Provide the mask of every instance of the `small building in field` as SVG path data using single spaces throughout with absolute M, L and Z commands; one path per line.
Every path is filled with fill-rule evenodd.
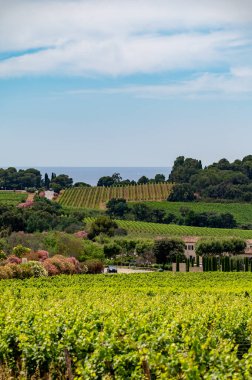
M 196 251 L 195 253 L 196 248 L 196 244 L 199 239 L 200 241 L 200 237 L 196 237 L 194 236 L 192 237 L 185 237 L 181 239 L 184 241 L 186 247 L 185 250 L 185 256 L 188 258 L 192 257 L 190 258 L 196 257 Z
M 252 257 L 252 239 L 248 239 L 250 240 L 246 240 L 247 247 L 246 247 L 245 251 L 245 255 L 248 257 Z

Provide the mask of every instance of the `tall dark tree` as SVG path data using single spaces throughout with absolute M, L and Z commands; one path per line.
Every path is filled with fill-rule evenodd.
M 44 181 L 44 185 L 47 190 L 50 188 L 50 181 L 49 177 L 47 173 L 45 173 Z
M 121 198 L 117 199 L 113 198 L 109 201 L 108 200 L 106 213 L 110 216 L 116 218 L 124 218 L 125 214 L 127 213 L 129 209 L 125 199 Z
M 170 182 L 181 183 L 187 183 L 189 182 L 191 177 L 196 174 L 202 169 L 202 165 L 201 161 L 196 159 L 190 158 L 186 158 L 183 156 L 179 156 L 175 161 L 171 172 L 169 176 L 169 180 Z
M 184 253 L 185 251 L 185 245 L 183 241 L 178 239 L 169 239 L 165 238 L 163 239 L 159 239 L 155 240 L 154 245 L 153 251 L 156 258 L 157 263 L 160 264 L 165 264 L 172 261 L 176 261 L 176 259 L 183 260 L 185 257 Z

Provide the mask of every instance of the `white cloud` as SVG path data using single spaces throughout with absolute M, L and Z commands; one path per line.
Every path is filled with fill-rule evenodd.
M 240 36 L 232 33 L 220 33 L 215 33 L 203 35 L 195 34 L 183 34 L 172 36 L 142 36 L 122 38 L 113 38 L 105 40 L 100 40 L 96 38 L 75 42 L 55 48 L 44 50 L 31 54 L 27 54 L 0 62 L 0 77 L 12 76 L 15 75 L 34 74 L 67 73 L 75 75 L 84 75 L 88 73 L 94 73 L 112 75 L 119 75 L 139 73 L 146 73 L 178 69 L 191 69 L 203 67 L 210 63 L 221 63 L 225 62 L 225 55 L 222 49 L 228 49 L 228 46 L 236 41 L 240 41 Z
M 177 0 L 64 0 L 0 0 L 0 52 L 16 51 L 25 52 L 20 56 L 0 61 L 0 77 L 48 74 L 79 75 L 101 74 L 110 75 L 126 75 L 138 73 L 149 73 L 179 69 L 200 69 L 221 64 L 232 67 L 232 62 L 237 59 L 237 49 L 242 49 L 251 45 L 249 26 L 252 21 L 252 0 Z M 44 50 L 30 53 L 26 50 L 44 48 Z
M 157 85 L 127 86 L 111 88 L 93 89 L 81 89 L 68 91 L 66 94 L 70 95 L 101 94 L 113 95 L 118 94 L 128 94 L 136 97 L 145 98 L 169 98 L 178 96 L 188 98 L 195 98 L 205 96 L 210 97 L 213 95 L 215 98 L 225 96 L 231 97 L 252 96 L 252 68 L 234 68 L 227 74 L 222 74 L 204 73 L 192 79 L 165 85 Z

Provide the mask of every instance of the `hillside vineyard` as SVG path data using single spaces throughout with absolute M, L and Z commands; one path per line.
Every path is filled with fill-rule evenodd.
M 115 198 L 123 198 L 127 201 L 159 201 L 166 200 L 170 193 L 172 186 L 170 183 L 159 183 L 157 184 L 149 184 L 125 186 L 109 187 L 96 187 L 74 188 L 65 190 L 59 198 L 59 203 L 66 207 L 87 208 L 103 208 L 110 199 Z

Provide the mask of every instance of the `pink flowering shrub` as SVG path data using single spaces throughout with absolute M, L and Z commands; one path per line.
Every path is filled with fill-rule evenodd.
M 28 261 L 38 261 L 42 262 L 49 258 L 49 254 L 48 251 L 42 250 L 37 250 L 39 251 L 31 252 L 28 253 L 23 257 L 27 258 Z
M 19 208 L 28 208 L 33 206 L 34 202 L 32 201 L 28 201 L 21 203 L 16 206 Z
M 75 273 L 81 273 L 82 271 L 80 266 L 80 262 L 74 257 L 70 257 L 66 259 L 68 260 L 67 261 L 71 263 L 75 266 Z
M 59 269 L 51 262 L 51 259 L 46 259 L 43 263 L 44 268 L 47 270 L 48 274 L 48 276 L 52 276 L 59 275 L 60 273 Z
M 10 255 L 9 257 L 8 255 L 7 262 L 7 263 L 16 264 L 21 264 L 22 261 L 21 258 L 18 257 L 14 255 Z
M 84 239 L 87 238 L 88 234 L 86 231 L 79 231 L 75 233 L 74 234 L 75 237 Z
M 35 253 L 37 253 L 40 261 L 43 261 L 49 258 L 49 252 L 44 250 L 39 250 Z
M 73 257 L 67 258 L 61 255 L 56 255 L 51 258 L 46 259 L 43 263 L 44 266 L 47 271 L 49 276 L 59 274 L 71 274 L 80 273 L 80 265 L 78 260 L 77 260 Z

